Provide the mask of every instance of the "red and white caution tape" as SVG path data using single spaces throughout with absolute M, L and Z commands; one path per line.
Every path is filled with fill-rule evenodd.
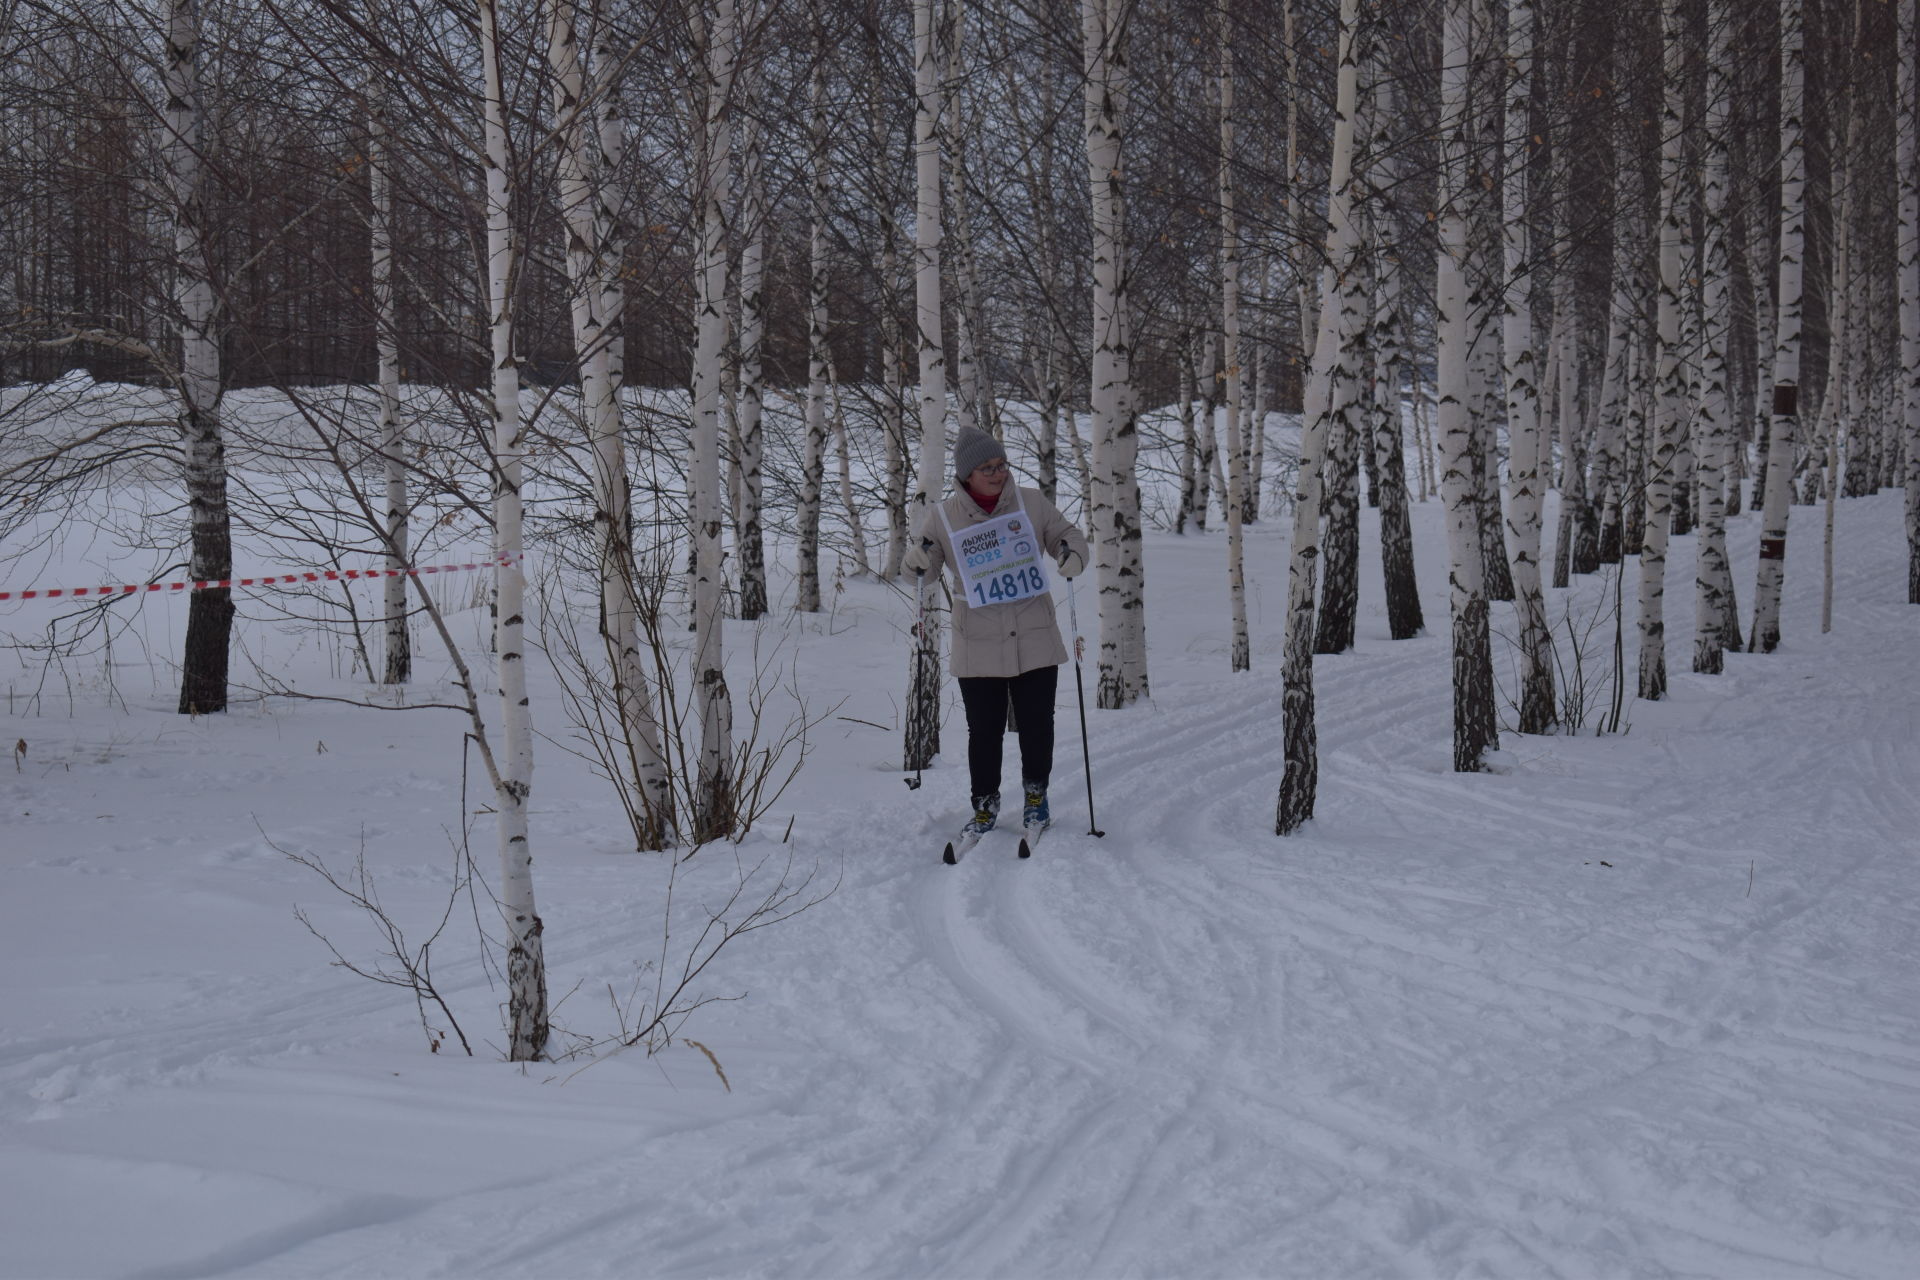
M 370 569 L 319 570 L 261 576 L 88 587 L 37 589 L 14 591 L 0 590 L 0 601 L 72 598 L 122 597 L 139 594 L 194 592 L 212 589 L 431 575 L 477 571 L 515 563 L 522 557 L 517 553 L 474 563 L 417 566 L 403 569 L 374 568 Z

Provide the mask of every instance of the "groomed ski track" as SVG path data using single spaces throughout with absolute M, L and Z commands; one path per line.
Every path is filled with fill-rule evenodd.
M 1001 835 L 942 867 L 936 835 L 961 820 L 963 726 L 950 720 L 944 762 L 913 795 L 871 769 L 868 797 L 798 788 L 796 838 L 844 874 L 834 898 L 731 952 L 720 976 L 751 999 L 706 1010 L 688 1029 L 724 1062 L 731 1093 L 697 1055 L 677 1049 L 656 1065 L 620 1057 L 542 1090 L 499 1067 L 407 1059 L 417 1096 L 353 1052 L 362 1082 L 327 1085 L 311 1046 L 393 1024 L 396 1052 L 416 1053 L 389 996 L 320 971 L 298 1001 L 237 985 L 238 1005 L 192 1004 L 113 1036 L 7 1045 L 8 1079 L 26 1085 L 69 1062 L 82 1080 L 106 1058 L 141 1093 L 118 1103 L 163 1130 L 183 1088 L 345 1099 L 356 1112 L 392 1108 L 393 1143 L 422 1143 L 413 1192 L 304 1191 L 306 1210 L 185 1262 L 121 1270 L 128 1275 L 963 1277 L 1906 1277 L 1920 1266 L 1920 610 L 1897 601 L 1905 577 L 1897 493 L 1844 504 L 1840 622 L 1819 637 L 1815 521 L 1791 545 L 1783 652 L 1730 656 L 1724 677 L 1690 675 L 1692 539 L 1675 539 L 1668 595 L 1670 702 L 1632 702 L 1627 735 L 1505 739 L 1491 774 L 1449 773 L 1444 594 L 1427 590 L 1428 635 L 1393 644 L 1366 594 L 1357 652 L 1317 661 L 1321 775 L 1317 818 L 1294 839 L 1269 834 L 1280 768 L 1278 650 L 1284 577 L 1267 571 L 1254 673 L 1231 679 L 1214 644 L 1226 609 L 1216 539 L 1154 540 L 1150 572 L 1156 686 L 1150 707 L 1090 715 L 1103 841 L 1088 838 L 1070 701 L 1063 701 L 1053 830 L 1029 862 Z M 614 869 L 586 861 L 542 881 L 556 973 L 634 943 Z M 452 1176 L 429 1145 L 462 1124 L 493 1145 L 489 1176 Z M 232 1158 L 220 1176 L 299 1183 L 297 1152 Z M 1735 565 L 1752 565 L 1753 521 L 1735 523 Z M 1372 539 L 1363 543 L 1363 591 L 1379 592 Z M 293 1104 L 315 1142 L 325 1104 Z M 1432 536 L 1421 580 L 1444 585 Z

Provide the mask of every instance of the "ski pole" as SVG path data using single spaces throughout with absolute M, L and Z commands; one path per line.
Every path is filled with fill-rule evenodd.
M 925 575 L 923 571 L 916 574 L 917 586 L 917 622 L 914 630 L 915 644 L 915 681 L 916 685 L 926 677 L 922 665 L 925 661 L 926 595 Z M 914 777 L 903 779 L 909 790 L 918 790 L 922 785 L 922 767 L 917 749 Z
M 1082 670 L 1083 639 L 1078 628 L 1076 587 L 1073 581 L 1068 579 L 1070 621 L 1073 634 L 1076 686 L 1083 751 L 1083 769 L 1086 779 L 1089 810 L 1089 834 L 1097 838 L 1103 838 L 1105 833 L 1097 828 L 1094 819 L 1094 800 L 1091 776 L 1090 755 Z M 1069 544 L 1063 541 L 1063 555 L 1070 549 Z

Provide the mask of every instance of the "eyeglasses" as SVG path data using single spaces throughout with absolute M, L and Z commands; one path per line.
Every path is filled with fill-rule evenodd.
M 990 476 L 1006 474 L 1009 470 L 1009 464 L 1004 460 L 983 464 L 975 468 L 976 473 Z

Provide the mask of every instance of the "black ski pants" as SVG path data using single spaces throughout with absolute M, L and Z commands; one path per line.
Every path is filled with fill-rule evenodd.
M 1045 786 L 1049 781 L 1053 761 L 1055 705 L 1059 667 L 1046 665 L 1013 677 L 961 677 L 959 681 L 968 727 L 968 753 L 973 797 L 1000 792 L 1004 737 L 1010 705 L 1019 742 L 1023 781 Z

